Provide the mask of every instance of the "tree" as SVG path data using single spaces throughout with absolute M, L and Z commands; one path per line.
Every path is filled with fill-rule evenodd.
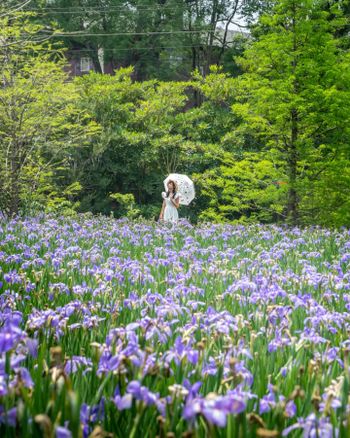
M 235 100 L 235 80 L 220 68 L 212 66 L 210 74 L 203 78 L 200 74 L 195 74 L 193 84 L 204 97 L 203 103 L 197 108 L 191 110 L 183 116 L 189 120 L 194 117 L 193 130 L 188 133 L 193 138 L 199 138 L 203 149 L 196 155 L 192 156 L 190 171 L 197 188 L 198 198 L 191 207 L 200 220 L 244 222 L 257 220 L 267 222 L 283 219 L 283 195 L 285 188 L 283 181 L 283 172 L 281 164 L 272 154 L 262 156 L 260 152 L 262 145 L 245 132 L 242 134 L 240 120 L 232 111 L 231 107 Z
M 344 174 L 345 180 L 341 188 L 335 184 L 335 176 L 339 169 L 345 169 L 349 162 L 349 149 L 350 133 L 349 129 L 350 109 L 348 104 L 350 97 L 350 55 L 344 51 L 335 35 L 335 30 L 342 28 L 345 24 L 339 7 L 336 3 L 327 11 L 323 0 L 299 2 L 295 0 L 281 0 L 275 6 L 272 15 L 262 15 L 258 24 L 265 29 L 239 61 L 246 74 L 236 79 L 237 102 L 233 106 L 233 111 L 242 118 L 245 133 L 249 132 L 266 142 L 264 150 L 272 152 L 284 161 L 288 187 L 285 213 L 290 223 L 295 224 L 312 220 L 325 221 L 323 211 L 344 210 L 344 205 L 348 205 L 348 188 L 350 182 Z M 320 192 L 325 185 L 325 181 L 332 183 L 331 192 L 338 195 L 328 200 L 322 199 Z
M 161 183 L 167 172 L 175 170 L 177 165 L 188 152 L 191 146 L 174 128 L 175 116 L 185 105 L 188 99 L 184 91 L 189 84 L 183 83 L 166 83 L 154 81 L 138 82 L 132 80 L 133 68 L 117 70 L 115 76 L 102 75 L 95 73 L 79 78 L 75 82 L 82 98 L 81 105 L 91 114 L 102 128 L 101 134 L 86 153 L 76 153 L 77 167 L 80 172 L 80 180 L 85 190 L 85 195 L 81 202 L 84 209 L 109 213 L 113 205 L 110 198 L 111 193 L 133 194 L 138 204 L 151 204 L 155 197 L 159 198 Z
M 221 165 L 220 157 L 225 150 L 230 150 L 231 141 L 228 137 L 234 126 L 235 118 L 230 107 L 233 101 L 232 83 L 224 74 L 214 68 L 211 74 L 203 78 L 199 73 L 195 74 L 192 81 L 176 82 L 145 81 L 141 83 L 132 80 L 132 68 L 117 70 L 115 76 L 111 76 L 94 73 L 76 79 L 76 85 L 81 97 L 81 104 L 101 127 L 101 133 L 88 148 L 76 151 L 73 160 L 78 173 L 75 177 L 82 185 L 81 200 L 81 209 L 108 214 L 112 211 L 118 216 L 123 213 L 120 194 L 133 196 L 143 216 L 150 217 L 158 215 L 161 201 L 160 193 L 163 189 L 162 182 L 168 173 L 179 171 L 189 174 L 202 173 L 209 167 Z M 206 208 L 206 200 L 202 198 L 197 203 L 193 203 L 188 211 L 183 208 L 182 215 L 190 214 L 193 219 L 202 208 Z M 206 98 L 199 107 L 188 106 L 192 88 L 202 93 Z
M 133 78 L 140 81 L 156 78 L 162 80 L 178 80 L 189 79 L 192 70 L 199 69 L 205 74 L 209 74 L 209 65 L 214 64 L 221 65 L 226 51 L 237 44 L 228 39 L 230 25 L 238 18 L 245 2 L 241 0 L 195 0 L 189 1 L 167 0 L 135 0 L 126 2 L 122 0 L 56 0 L 44 5 L 40 0 L 33 0 L 26 8 L 39 10 L 40 14 L 37 18 L 42 23 L 48 24 L 54 21 L 67 36 L 62 37 L 67 48 L 72 49 L 72 54 L 92 57 L 96 72 L 102 72 L 104 63 L 108 63 L 113 69 L 134 66 Z M 216 31 L 219 25 L 223 31 Z
M 260 153 L 246 151 L 241 154 L 237 152 L 224 153 L 219 166 L 209 169 L 202 173 L 193 175 L 196 184 L 200 189 L 201 197 L 206 200 L 206 205 L 199 213 L 199 219 L 217 222 L 224 222 L 228 221 L 241 223 L 256 222 L 272 223 L 284 220 L 283 209 L 283 202 L 285 195 L 285 187 L 283 183 L 282 163 L 277 161 L 274 157 L 265 154 L 263 158 Z
M 28 194 L 33 195 L 43 183 L 42 175 L 52 176 L 52 166 L 64 163 L 70 150 L 78 145 L 82 145 L 96 132 L 96 125 L 90 121 L 87 114 L 76 106 L 77 95 L 72 84 L 68 83 L 61 52 L 49 43 L 48 35 L 41 25 L 32 24 L 32 14 L 24 13 L 10 1 L 13 8 L 9 9 L 9 3 L 0 11 L 2 34 L 0 48 L 0 179 L 2 190 L 1 195 L 2 209 L 12 215 L 18 213 L 22 202 Z

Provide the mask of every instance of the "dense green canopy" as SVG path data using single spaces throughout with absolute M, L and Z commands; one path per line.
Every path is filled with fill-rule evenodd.
M 7 213 L 30 212 L 43 208 L 68 212 L 78 211 L 157 218 L 161 204 L 162 181 L 168 173 L 176 171 L 189 174 L 197 185 L 197 198 L 189 208 L 182 208 L 179 214 L 192 220 L 286 222 L 294 224 L 350 225 L 350 61 L 348 33 L 349 6 L 341 2 L 281 0 L 274 2 L 237 2 L 237 11 L 230 10 L 233 2 L 148 2 L 131 2 L 107 1 L 69 2 L 69 9 L 64 0 L 58 0 L 48 6 L 38 1 L 19 9 L 14 1 L 7 1 L 0 11 L 0 25 L 3 30 L 0 42 L 0 153 L 1 209 Z M 98 71 L 73 79 L 66 74 L 64 49 L 80 42 L 80 51 L 88 50 L 93 58 L 102 45 L 110 61 L 126 48 L 114 75 L 108 75 Z M 232 18 L 239 13 L 250 26 L 251 36 L 237 39 L 229 48 L 210 39 L 211 31 L 231 11 Z M 192 38 L 205 38 L 203 54 L 193 62 L 185 57 L 198 45 Z M 203 33 L 166 34 L 167 29 L 189 29 L 190 25 Z M 90 37 L 58 37 L 55 33 L 88 32 Z M 171 43 L 174 47 L 171 70 L 164 57 Z M 96 33 L 133 33 L 105 38 Z M 136 56 L 141 45 L 149 48 L 142 57 Z M 137 30 L 141 29 L 158 35 L 137 35 Z M 189 21 L 190 11 L 197 11 L 193 23 Z

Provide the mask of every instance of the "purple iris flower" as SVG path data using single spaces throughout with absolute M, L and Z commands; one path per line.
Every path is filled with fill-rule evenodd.
M 38 353 L 38 340 L 29 338 L 27 339 L 26 340 L 26 345 L 28 349 L 29 354 L 34 358 L 36 358 Z
M 10 323 L 4 325 L 0 330 L 0 354 L 5 353 L 13 349 L 19 342 L 27 337 L 26 333 L 16 326 Z
M 303 429 L 303 437 L 312 437 L 333 438 L 339 436 L 339 430 L 334 428 L 328 417 L 317 418 L 315 414 L 313 413 L 306 418 L 299 418 L 298 422 L 288 427 L 283 431 L 282 436 L 284 437 L 289 435 L 293 431 L 297 429 Z
M 127 392 L 133 396 L 136 400 L 140 400 L 142 401 L 147 405 L 154 405 L 159 398 L 159 395 L 152 392 L 146 387 L 141 385 L 139 381 L 132 381 L 128 384 L 127 388 Z
M 118 410 L 122 411 L 120 410 L 130 409 L 132 405 L 132 401 L 133 399 L 132 394 L 127 394 L 123 396 L 120 396 L 118 393 L 112 400 L 118 409 Z
M 72 437 L 72 433 L 67 428 L 62 426 L 58 426 L 55 431 L 56 437 L 57 438 L 70 438 Z
M 105 412 L 105 399 L 103 396 L 100 401 L 97 405 L 91 406 L 86 405 L 88 404 L 82 403 L 80 411 L 80 419 L 83 429 L 83 434 L 84 438 L 87 438 L 90 434 L 92 430 L 91 425 L 99 421 L 103 421 Z
M 199 381 L 197 382 L 192 385 L 188 379 L 185 379 L 183 383 L 184 387 L 189 391 L 189 397 L 191 397 L 193 398 L 197 396 L 202 385 L 202 382 Z
M 1 404 L 0 407 L 0 424 L 4 424 L 6 426 L 16 427 L 17 413 L 17 408 L 12 408 L 7 411 L 7 413 L 6 413 L 4 408 Z
M 287 402 L 285 409 L 285 413 L 287 417 L 294 417 L 296 415 L 297 409 L 295 404 L 293 400 L 291 400 Z
M 10 333 L 6 332 L 4 333 L 0 333 L 0 353 L 2 354 L 7 352 L 11 350 L 15 346 L 16 342 L 16 338 Z
M 74 373 L 78 371 L 80 367 L 87 367 L 87 371 L 91 370 L 92 364 L 92 360 L 83 356 L 73 356 L 73 357 L 67 360 L 65 367 L 65 372 L 68 374 Z
M 35 387 L 34 386 L 34 383 L 29 372 L 26 368 L 22 367 L 20 367 L 17 372 L 18 373 L 18 377 L 21 381 L 24 387 L 31 388 Z
M 203 415 L 209 422 L 220 427 L 226 427 L 227 416 L 231 414 L 238 414 L 244 411 L 246 407 L 245 399 L 237 393 L 233 392 L 222 396 L 214 394 L 209 394 L 206 398 L 198 397 L 193 398 L 189 397 L 186 402 L 183 413 L 184 418 L 189 421 L 193 421 L 195 417 L 199 414 Z

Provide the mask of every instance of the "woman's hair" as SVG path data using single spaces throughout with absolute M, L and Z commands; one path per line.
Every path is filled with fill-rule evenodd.
M 174 184 L 173 185 L 174 190 L 173 193 L 175 197 L 177 186 L 178 185 L 174 182 L 176 181 L 170 180 L 167 182 L 167 186 L 170 183 Z M 166 193 L 166 197 L 169 197 L 170 194 L 169 189 Z

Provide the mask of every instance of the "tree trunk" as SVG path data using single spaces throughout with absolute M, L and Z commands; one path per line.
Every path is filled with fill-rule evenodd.
M 210 24 L 209 28 L 210 32 L 208 36 L 206 58 L 204 68 L 204 74 L 205 76 L 209 74 L 210 68 L 211 63 L 212 65 L 212 54 L 214 39 L 214 32 L 216 28 L 217 20 L 217 0 L 214 0 L 213 2 L 210 20 Z
M 298 152 L 297 148 L 298 132 L 298 111 L 296 108 L 292 108 L 291 113 L 291 135 L 290 144 L 288 150 L 288 159 L 287 157 L 289 180 L 288 200 L 287 207 L 287 220 L 294 226 L 298 225 L 299 215 L 298 196 L 296 188 L 297 178 L 297 174 Z M 294 95 L 298 95 L 299 91 L 298 83 L 296 78 L 297 56 L 297 52 L 296 21 L 296 5 L 294 1 L 293 8 L 293 17 L 292 21 L 293 35 L 293 52 L 292 69 L 294 77 L 293 91 Z
M 290 223 L 294 226 L 298 224 L 299 215 L 298 206 L 298 199 L 296 187 L 297 177 L 297 173 L 298 153 L 297 149 L 298 129 L 298 115 L 297 110 L 293 109 L 291 112 L 291 141 L 288 153 L 288 157 L 287 162 L 288 162 L 289 184 L 288 196 L 287 213 L 288 219 Z
M 19 210 L 20 201 L 19 196 L 20 198 L 19 181 L 20 167 L 18 157 L 18 149 L 19 147 L 15 142 L 12 146 L 11 150 L 9 166 L 9 190 L 8 188 L 9 197 L 8 208 L 10 216 L 14 216 L 18 214 Z

